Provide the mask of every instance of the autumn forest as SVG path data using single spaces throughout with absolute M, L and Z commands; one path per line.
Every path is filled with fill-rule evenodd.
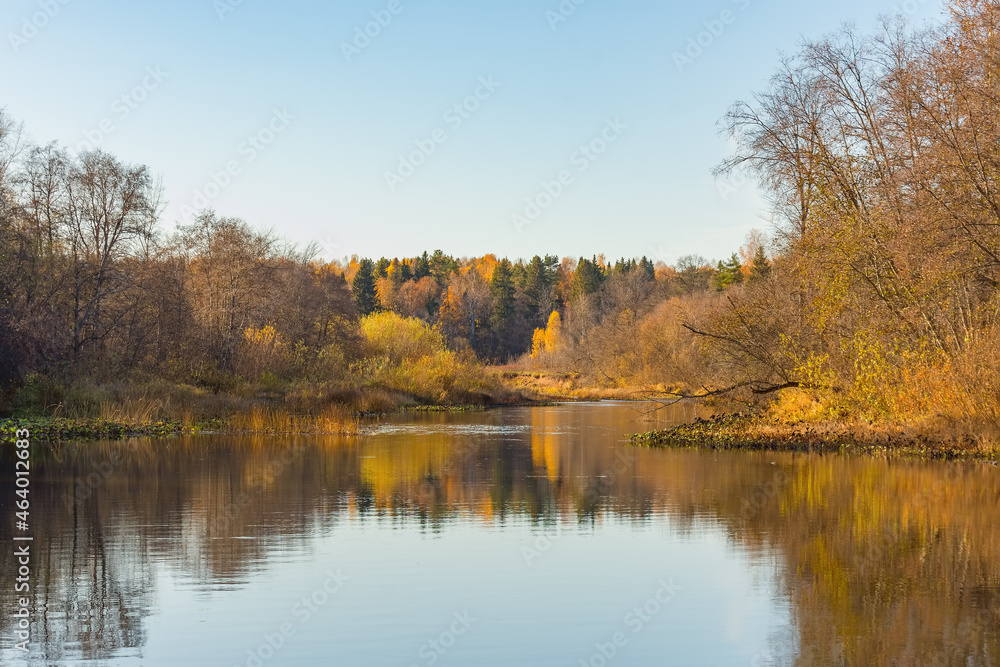
M 901 424 L 928 431 L 986 440 L 1000 413 L 998 286 L 1000 282 L 1000 152 L 999 7 L 990 1 L 953 2 L 948 22 L 916 31 L 902 22 L 886 21 L 880 34 L 864 35 L 848 26 L 786 58 L 764 91 L 732 106 L 720 124 L 737 149 L 718 169 L 720 179 L 737 173 L 753 177 L 772 203 L 773 230 L 751 233 L 741 247 L 726 250 L 723 261 L 688 255 L 669 265 L 659 258 L 451 256 L 439 250 L 405 258 L 319 260 L 315 248 L 294 247 L 272 232 L 208 211 L 168 232 L 160 218 L 160 191 L 150 169 L 99 151 L 74 154 L 56 145 L 32 145 L 14 118 L 0 116 L 0 380 L 4 412 L 62 410 L 93 415 L 113 405 L 191 405 L 207 397 L 233 396 L 304 409 L 334 403 L 372 411 L 407 402 L 468 404 L 523 400 L 544 384 L 552 396 L 582 389 L 671 400 L 720 400 L 766 408 L 779 419 Z M 532 376 L 534 385 L 510 381 Z

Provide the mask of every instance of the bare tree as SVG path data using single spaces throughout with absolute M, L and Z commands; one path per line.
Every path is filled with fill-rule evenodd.
M 144 166 L 126 165 L 107 153 L 96 151 L 83 154 L 70 166 L 66 180 L 68 233 L 73 265 L 73 304 L 72 308 L 73 356 L 78 359 L 82 348 L 87 342 L 99 340 L 105 335 L 115 316 L 110 314 L 108 323 L 102 320 L 102 309 L 109 297 L 128 288 L 128 277 L 117 270 L 119 261 L 143 249 L 152 232 L 156 214 L 155 205 L 157 198 L 148 169 Z

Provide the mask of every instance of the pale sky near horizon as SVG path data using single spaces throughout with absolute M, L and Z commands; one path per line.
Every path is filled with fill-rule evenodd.
M 162 225 L 168 230 L 202 205 L 274 230 L 297 243 L 319 242 L 322 256 L 410 256 L 440 248 L 453 255 L 644 256 L 672 263 L 681 255 L 729 256 L 752 228 L 768 229 L 767 210 L 752 184 L 723 195 L 710 170 L 730 151 L 716 124 L 731 103 L 763 88 L 783 53 L 852 21 L 869 32 L 880 15 L 904 11 L 918 24 L 941 19 L 943 0 L 804 2 L 785 0 L 716 0 L 700 3 L 621 0 L 356 0 L 329 4 L 312 0 L 180 0 L 155 3 L 120 0 L 7 0 L 0 10 L 0 103 L 37 143 L 57 141 L 75 150 L 94 145 L 161 175 L 168 203 Z M 687 63 L 676 60 L 699 38 L 703 45 Z

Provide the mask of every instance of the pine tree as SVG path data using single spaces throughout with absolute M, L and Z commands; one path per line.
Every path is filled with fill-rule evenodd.
M 386 272 L 386 277 L 391 281 L 394 288 L 398 290 L 406 280 L 404 269 L 406 265 L 402 263 L 397 259 L 393 259 Z
M 571 299 L 575 300 L 581 297 L 597 292 L 603 283 L 604 275 L 596 260 L 588 260 L 581 257 L 572 281 L 571 295 Z
M 744 280 L 744 275 L 742 271 L 742 264 L 737 254 L 733 253 L 731 257 L 725 262 L 720 261 L 717 268 L 717 272 L 713 280 L 714 285 L 717 291 L 722 291 L 735 284 L 741 284 Z
M 646 257 L 644 255 L 638 265 L 639 270 L 641 271 L 645 278 L 652 280 L 656 280 L 656 272 L 654 263 Z
M 411 261 L 404 260 L 401 264 L 401 272 L 402 280 L 404 283 L 414 279 L 414 274 L 412 268 Z
M 524 269 L 525 275 L 523 289 L 525 304 L 525 314 L 528 321 L 533 327 L 541 324 L 544 310 L 552 285 L 554 277 L 543 259 L 536 255 Z
M 428 253 L 425 251 L 422 256 L 418 257 L 413 260 L 413 276 L 415 280 L 419 280 L 430 275 L 430 261 Z
M 449 277 L 458 270 L 459 266 L 457 261 L 453 258 L 445 254 L 440 250 L 435 250 L 429 261 L 429 273 L 442 287 L 448 284 Z
M 755 281 L 768 277 L 771 272 L 771 265 L 762 246 L 758 246 L 752 261 L 752 267 L 749 279 Z
M 352 293 L 360 315 L 365 316 L 377 312 L 379 303 L 376 288 L 375 265 L 370 259 L 364 259 L 359 262 L 358 270 L 352 284 Z
M 512 266 L 508 259 L 502 259 L 494 269 L 490 287 L 493 309 L 491 319 L 491 325 L 494 331 L 499 332 L 514 316 L 514 299 L 515 291 L 512 274 Z

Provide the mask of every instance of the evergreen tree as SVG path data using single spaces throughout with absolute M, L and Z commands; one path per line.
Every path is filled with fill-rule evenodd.
M 654 263 L 646 257 L 644 255 L 638 264 L 638 268 L 648 280 L 656 280 L 656 272 Z
M 365 316 L 377 312 L 379 303 L 376 286 L 375 263 L 369 259 L 364 259 L 359 262 L 359 267 L 352 284 L 352 292 L 359 314 Z
M 415 280 L 419 280 L 430 275 L 430 262 L 428 253 L 425 251 L 422 256 L 418 257 L 413 260 L 413 276 Z
M 597 292 L 600 288 L 604 279 L 604 275 L 595 258 L 591 260 L 581 258 L 573 277 L 571 291 L 571 299 L 575 300 L 581 297 Z
M 404 283 L 414 279 L 414 275 L 410 261 L 402 261 L 401 264 L 401 272 L 402 280 Z
M 490 286 L 490 291 L 493 303 L 491 322 L 492 328 L 498 333 L 514 316 L 514 301 L 515 291 L 512 274 L 512 266 L 508 259 L 503 259 L 495 267 Z
M 768 277 L 771 272 L 771 264 L 766 255 L 763 246 L 758 246 L 752 261 L 753 262 L 750 277 L 750 281 L 756 281 Z
M 545 268 L 546 281 L 550 289 L 549 296 L 552 301 L 541 304 L 547 309 L 554 308 L 561 309 L 565 304 L 558 291 L 562 266 L 561 257 L 554 255 L 546 255 L 543 261 Z
M 719 261 L 717 269 L 717 273 L 713 279 L 713 283 L 717 291 L 721 291 L 735 284 L 741 284 L 744 280 L 744 276 L 742 270 L 742 264 L 737 254 L 733 253 L 731 257 L 725 262 Z
M 435 278 L 439 285 L 444 286 L 448 283 L 449 277 L 458 270 L 459 266 L 457 261 L 453 258 L 445 254 L 440 250 L 435 250 L 429 261 L 429 272 L 431 276 Z
M 393 259 L 386 272 L 386 276 L 391 282 L 394 289 L 398 290 L 406 280 L 404 272 L 404 268 L 406 265 L 402 263 L 397 259 Z
M 524 279 L 523 290 L 525 302 L 525 317 L 533 327 L 540 325 L 548 304 L 547 303 L 554 279 L 554 275 L 541 257 L 536 255 L 524 269 Z
M 517 263 L 512 264 L 512 277 L 514 282 L 515 290 L 523 293 L 526 286 L 526 268 L 523 260 L 518 260 Z

